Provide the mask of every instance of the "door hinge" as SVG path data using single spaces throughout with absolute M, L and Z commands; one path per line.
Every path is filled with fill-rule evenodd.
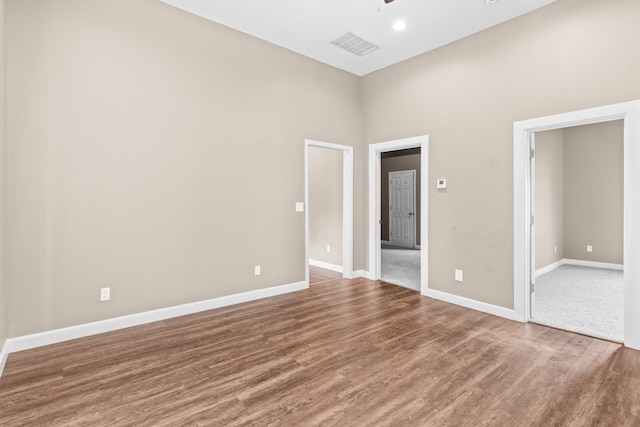
M 535 225 L 535 218 L 532 214 L 530 217 L 530 225 Z
M 530 149 L 530 159 L 534 158 L 535 152 L 535 150 L 534 149 Z
M 534 293 L 535 291 L 535 285 L 536 284 L 532 283 L 530 285 L 530 293 Z

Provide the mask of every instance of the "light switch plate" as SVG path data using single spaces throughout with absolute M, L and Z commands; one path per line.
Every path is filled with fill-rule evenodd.
M 304 202 L 296 202 L 296 212 L 304 212 Z
M 462 282 L 463 282 L 463 271 L 458 269 L 456 269 L 455 272 L 455 281 Z

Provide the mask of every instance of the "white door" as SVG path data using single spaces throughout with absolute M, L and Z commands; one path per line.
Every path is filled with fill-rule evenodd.
M 415 247 L 415 171 L 389 172 L 389 210 L 390 214 L 389 241 L 391 245 L 411 248 Z

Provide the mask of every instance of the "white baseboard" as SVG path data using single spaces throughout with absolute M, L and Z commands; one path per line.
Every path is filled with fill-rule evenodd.
M 371 280 L 373 280 L 371 275 L 368 271 L 362 270 L 356 270 L 358 271 L 354 271 L 353 274 L 354 278 L 359 278 L 357 277 L 365 278 Z
M 309 259 L 309 265 L 341 273 L 343 273 L 343 267 L 338 265 L 333 264 L 315 260 Z
M 556 262 L 535 271 L 535 276 L 537 277 L 541 275 L 551 271 L 563 265 L 571 265 L 582 266 L 605 269 L 624 270 L 624 265 L 622 264 L 605 263 L 599 262 L 581 260 L 569 259 L 563 259 Z
M 102 333 L 176 317 L 192 314 L 208 310 L 256 300 L 264 298 L 307 289 L 309 286 L 307 282 L 300 282 L 292 284 L 272 287 L 186 304 L 149 311 L 75 326 L 45 332 L 7 339 L 1 356 L 5 359 L 7 354 L 15 352 Z
M 606 263 L 600 262 L 589 261 L 570 259 L 564 259 L 564 263 L 570 265 L 584 266 L 589 267 L 607 269 L 620 270 L 624 270 L 624 266 L 621 264 Z
M 0 378 L 1 376 L 4 368 L 9 354 L 8 346 L 6 342 L 5 342 L 1 350 L 0 351 Z
M 423 295 L 435 299 L 461 306 L 467 308 L 515 321 L 522 321 L 516 317 L 515 310 L 506 308 L 451 294 L 431 289 L 427 289 L 420 292 Z M 368 271 L 359 270 L 353 273 L 359 276 L 373 281 L 372 276 Z
M 421 292 L 425 296 L 471 309 L 511 320 L 519 321 L 514 310 L 475 300 L 431 289 L 427 289 Z
M 565 264 L 564 259 L 560 260 L 546 266 L 536 270 L 535 273 L 535 277 L 537 277 L 541 275 L 549 272 Z

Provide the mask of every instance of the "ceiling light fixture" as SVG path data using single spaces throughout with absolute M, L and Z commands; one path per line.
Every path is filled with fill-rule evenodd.
M 394 23 L 393 27 L 395 31 L 402 31 L 406 29 L 406 23 L 403 21 L 398 21 Z

